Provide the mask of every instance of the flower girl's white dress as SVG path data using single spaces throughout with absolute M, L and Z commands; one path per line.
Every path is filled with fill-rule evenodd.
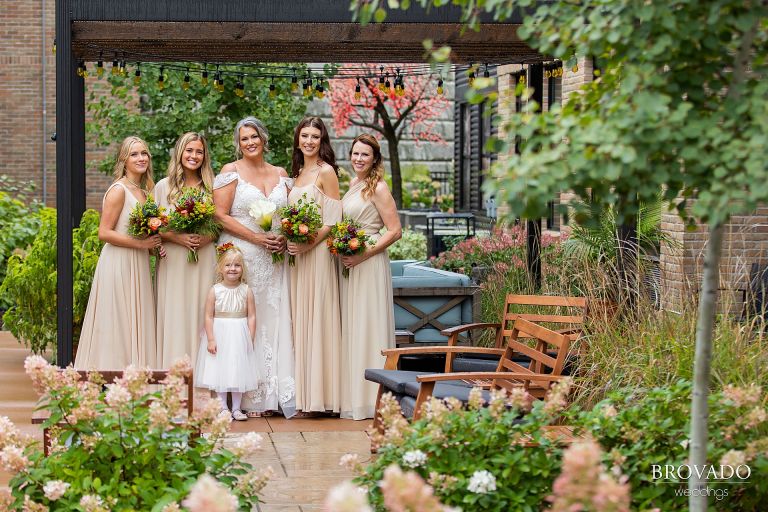
M 255 369 L 257 368 L 253 346 L 247 322 L 247 304 L 246 300 L 249 289 L 247 284 L 241 283 L 237 288 L 230 288 L 219 282 L 214 285 L 215 301 L 215 310 L 213 322 L 213 331 L 217 346 L 217 352 L 214 356 L 207 351 L 208 341 L 205 330 L 202 334 L 195 373 L 195 386 L 205 388 L 220 392 L 246 392 L 256 389 L 259 379 Z

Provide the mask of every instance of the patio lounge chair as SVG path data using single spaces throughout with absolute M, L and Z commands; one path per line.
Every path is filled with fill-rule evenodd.
M 491 389 L 509 389 L 520 386 L 536 398 L 543 398 L 552 383 L 561 379 L 571 342 L 570 337 L 519 317 L 511 328 L 502 330 L 505 348 L 486 348 L 459 346 L 425 347 L 393 349 L 381 351 L 386 358 L 385 369 L 366 369 L 365 379 L 379 384 L 374 427 L 379 428 L 381 419 L 378 411 L 382 395 L 390 391 L 399 401 L 404 415 L 418 420 L 421 406 L 431 395 L 440 398 L 455 397 L 466 403 L 472 387 L 479 385 Z M 397 370 L 398 360 L 402 355 L 440 353 L 452 356 L 459 354 L 479 354 L 492 355 L 499 358 L 494 371 L 429 374 L 422 372 Z M 528 359 L 524 363 L 517 360 L 522 356 Z M 489 393 L 486 389 L 484 399 L 489 399 Z M 534 346 L 529 345 L 531 339 L 535 340 Z

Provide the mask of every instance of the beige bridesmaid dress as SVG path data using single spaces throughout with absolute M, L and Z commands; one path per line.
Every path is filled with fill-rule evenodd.
M 195 369 L 201 333 L 203 328 L 205 302 L 207 294 L 214 282 L 216 261 L 215 243 L 211 243 L 198 250 L 198 263 L 187 262 L 188 249 L 181 245 L 167 242 L 163 244 L 167 254 L 165 258 L 158 260 L 156 281 L 157 299 L 157 367 L 166 369 L 183 356 L 188 355 Z M 153 195 L 157 203 L 169 214 L 176 207 L 168 201 L 170 186 L 168 179 L 164 178 L 156 184 Z
M 296 263 L 291 272 L 291 306 L 295 355 L 296 409 L 305 412 L 340 412 L 341 354 L 341 335 L 339 301 L 338 274 L 337 266 L 325 243 L 320 243 L 310 251 L 296 257 Z M 341 201 L 328 197 L 313 183 L 302 187 L 294 186 L 288 197 L 289 204 L 295 204 L 306 193 L 308 199 L 314 199 L 320 207 L 324 225 L 332 225 L 341 220 Z
M 155 312 L 148 250 L 121 247 L 106 243 L 103 248 L 98 261 L 90 293 L 74 365 L 78 369 L 120 370 L 130 364 L 154 367 L 156 362 Z M 125 194 L 124 203 L 115 228 L 119 233 L 128 234 L 128 220 L 132 209 L 139 202 L 122 183 L 114 183 L 107 191 L 116 186 L 123 187 Z
M 345 278 L 339 273 L 341 307 L 342 347 L 341 417 L 357 420 L 373 418 L 378 386 L 364 379 L 365 368 L 383 368 L 384 360 L 381 350 L 395 347 L 393 300 L 391 273 L 387 251 L 375 255 L 350 269 L 349 277 Z M 377 209 L 370 199 L 363 198 L 362 191 L 365 183 L 361 181 L 351 187 L 342 200 L 343 214 L 358 222 L 374 241 L 378 241 L 384 223 Z

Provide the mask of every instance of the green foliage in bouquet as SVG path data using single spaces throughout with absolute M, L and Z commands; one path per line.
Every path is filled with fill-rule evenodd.
M 152 195 L 148 195 L 147 199 L 144 203 L 138 202 L 132 210 L 129 217 L 128 232 L 131 236 L 138 238 L 142 238 L 159 233 L 160 229 L 168 224 L 168 218 L 165 212 L 165 208 L 159 206 L 155 201 Z
M 258 495 L 271 474 L 271 470 L 258 471 L 241 459 L 259 447 L 261 436 L 252 432 L 226 448 L 218 446 L 229 427 L 229 415 L 219 415 L 220 403 L 212 399 L 187 419 L 180 399 L 185 389 L 184 376 L 192 374 L 189 359 L 182 360 L 174 364 L 160 391 L 151 392 L 148 385 L 149 370 L 128 366 L 122 378 L 105 386 L 100 374 L 92 372 L 86 381 L 71 367 L 61 372 L 39 356 L 30 356 L 24 364 L 37 392 L 46 399 L 42 408 L 51 414 L 45 425 L 52 428 L 52 446 L 50 454 L 44 457 L 37 444 L 25 441 L 6 418 L 0 418 L 0 458 L 5 469 L 16 475 L 10 480 L 11 495 L 0 495 L 4 510 L 44 510 L 135 511 L 167 512 L 180 510 L 180 504 L 191 510 L 210 510 L 213 502 L 228 505 L 214 510 L 252 509 L 259 502 Z
M 280 232 L 290 241 L 296 243 L 308 243 L 312 241 L 323 224 L 321 215 L 317 204 L 313 199 L 308 199 L 306 193 L 297 202 L 295 205 L 289 205 L 282 208 L 278 212 L 281 218 L 281 223 Z M 295 265 L 295 257 L 289 254 L 289 265 Z
M 168 229 L 175 232 L 196 234 L 210 237 L 216 239 L 221 231 L 221 227 L 214 219 L 215 207 L 211 194 L 206 191 L 193 187 L 185 187 L 176 202 L 176 206 L 168 216 Z M 188 253 L 188 262 L 198 262 L 197 251 L 190 249 Z

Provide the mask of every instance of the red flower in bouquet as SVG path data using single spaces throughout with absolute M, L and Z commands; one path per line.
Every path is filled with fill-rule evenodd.
M 175 232 L 196 234 L 216 238 L 220 231 L 220 227 L 214 220 L 215 205 L 212 200 L 211 194 L 206 191 L 192 187 L 183 188 L 174 211 L 169 215 L 169 229 Z M 189 249 L 187 258 L 188 262 L 195 263 L 199 260 L 195 249 Z
M 318 231 L 322 226 L 322 218 L 317 203 L 313 200 L 307 198 L 305 193 L 295 205 L 289 205 L 280 209 L 279 213 L 282 218 L 280 225 L 280 232 L 285 236 L 287 240 L 296 243 L 308 243 L 313 241 Z M 295 255 L 289 255 L 289 265 L 295 266 Z
M 335 256 L 350 256 L 363 253 L 368 247 L 374 245 L 374 243 L 370 236 L 365 233 L 360 224 L 345 216 L 342 221 L 332 226 L 331 230 L 326 242 L 330 252 Z M 349 269 L 345 267 L 342 272 L 343 277 L 349 277 Z
M 157 234 L 163 227 L 168 225 L 168 218 L 165 214 L 165 208 L 159 207 L 150 194 L 144 203 L 137 203 L 134 207 L 130 214 L 128 224 L 128 234 L 136 238 L 145 238 Z M 160 253 L 156 252 L 156 255 Z

